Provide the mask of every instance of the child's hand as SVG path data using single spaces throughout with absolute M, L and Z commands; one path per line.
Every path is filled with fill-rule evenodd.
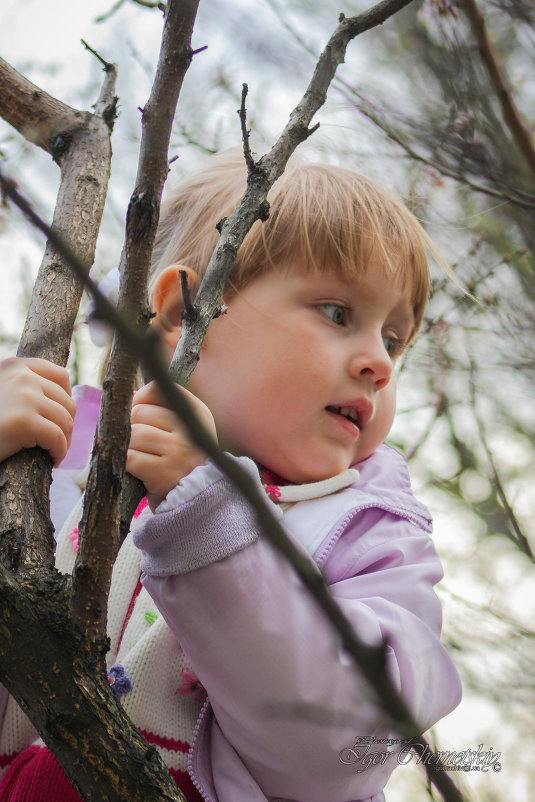
M 4 460 L 22 449 L 37 446 L 49 451 L 55 465 L 59 464 L 65 456 L 70 444 L 76 405 L 71 396 L 70 380 L 67 370 L 43 359 L 33 358 L 9 358 L 0 362 L 0 460 Z
M 131 418 L 132 430 L 126 465 L 126 470 L 145 484 L 149 506 L 154 510 L 172 488 L 198 465 L 204 464 L 207 456 L 191 443 L 186 430 L 175 414 L 165 406 L 154 382 L 150 382 L 134 394 Z M 180 391 L 186 394 L 199 418 L 207 430 L 216 438 L 215 424 L 211 413 L 206 405 L 188 391 L 179 387 Z

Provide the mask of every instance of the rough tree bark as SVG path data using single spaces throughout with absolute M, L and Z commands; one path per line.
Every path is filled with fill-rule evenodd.
M 92 263 L 107 190 L 111 158 L 110 131 L 114 121 L 116 99 L 114 95 L 115 69 L 109 68 L 95 114 L 77 111 L 54 99 L 22 77 L 6 63 L 0 60 L 0 110 L 2 116 L 30 140 L 51 154 L 61 168 L 61 180 L 53 226 L 89 268 Z M 6 498 L 0 509 L 0 552 L 10 570 L 32 573 L 44 565 L 53 566 L 52 532 L 48 520 L 48 487 L 50 483 L 50 462 L 41 454 L 22 454 L 0 467 L 0 481 Z M 47 244 L 18 351 L 19 356 L 40 356 L 64 366 L 67 362 L 72 332 L 83 289 L 83 279 L 76 276 L 51 244 Z
M 9 482 L 0 511 L 2 517 L 0 578 L 2 621 L 0 632 L 9 648 L 0 647 L 0 674 L 86 799 L 137 800 L 182 798 L 156 754 L 137 733 L 108 691 L 104 660 L 107 646 L 105 634 L 106 600 L 112 565 L 119 545 L 118 508 L 129 427 L 128 417 L 136 363 L 129 352 L 132 329 L 119 325 L 107 379 L 82 523 L 80 548 L 72 578 L 58 575 L 53 568 L 51 528 L 41 498 L 47 497 L 50 468 L 42 454 L 25 457 L 32 465 L 41 463 L 43 476 L 31 502 L 22 492 L 20 507 L 28 506 L 30 517 L 20 517 L 17 533 L 11 525 Z M 340 21 L 319 62 L 303 100 L 294 111 L 282 135 L 268 155 L 255 162 L 248 148 L 244 94 L 241 112 L 249 186 L 236 212 L 221 224 L 221 239 L 213 256 L 171 369 L 173 379 L 185 383 L 194 365 L 206 329 L 218 307 L 227 274 L 243 238 L 255 220 L 268 216 L 267 193 L 284 169 L 293 150 L 316 129 L 308 127 L 313 116 L 325 101 L 326 93 L 350 39 L 383 21 L 412 0 L 385 0 L 363 15 Z M 140 325 L 147 321 L 146 284 L 151 250 L 158 220 L 160 196 L 167 171 L 167 150 L 171 122 L 182 77 L 192 56 L 189 40 L 197 3 L 191 2 L 181 18 L 177 11 L 178 3 L 171 0 L 167 7 L 162 53 L 155 87 L 143 115 L 144 126 L 140 166 L 127 217 L 127 236 L 122 260 L 123 274 L 117 323 L 132 318 Z M 285 552 L 342 635 L 345 644 L 379 692 L 393 718 L 414 732 L 416 726 L 383 671 L 383 651 L 366 648 L 349 628 L 328 595 L 297 554 L 286 548 Z M 46 627 L 46 645 L 28 672 L 27 652 L 32 650 L 36 629 L 42 627 L 43 603 L 52 623 Z M 156 371 L 165 395 L 188 423 L 189 414 L 161 364 Z M 462 800 L 444 772 L 439 772 L 432 778 L 448 800 Z M 218 463 L 230 474 L 232 467 L 207 441 L 191 419 L 195 435 Z M 151 337 L 145 337 L 145 358 L 150 360 L 153 376 L 157 357 Z M 150 126 L 157 109 L 170 126 Z M 33 551 L 35 532 L 44 532 L 39 553 Z M 52 357 L 38 345 L 22 353 Z M 62 135 L 55 145 L 69 150 L 71 139 Z M 274 538 L 279 548 L 286 539 L 280 531 Z M 23 458 L 12 461 L 16 478 Z M 78 257 L 79 244 L 66 241 Z M 178 49 L 172 50 L 181 23 Z M 273 529 L 273 521 L 264 520 L 265 527 Z M 21 599 L 24 605 L 22 628 L 20 610 Z M 159 143 L 153 139 L 157 131 L 162 135 Z M 65 364 L 66 354 L 62 357 L 53 360 Z M 169 77 L 174 88 L 165 87 Z M 243 477 L 234 477 L 243 487 Z M 255 505 L 262 514 L 264 505 Z M 33 476 L 26 484 L 33 487 Z

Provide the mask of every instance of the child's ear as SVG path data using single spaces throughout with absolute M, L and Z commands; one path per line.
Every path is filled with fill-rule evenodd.
M 187 281 L 192 297 L 196 294 L 199 284 L 199 279 L 197 275 L 191 268 L 181 265 L 173 265 L 164 269 L 159 275 L 155 283 L 152 296 L 152 307 L 155 314 L 154 322 L 158 327 L 165 342 L 174 349 L 180 336 L 182 322 L 181 317 L 184 307 L 180 271 L 186 272 Z

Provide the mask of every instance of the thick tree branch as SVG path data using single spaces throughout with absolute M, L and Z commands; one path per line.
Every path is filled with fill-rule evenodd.
M 80 527 L 80 546 L 73 574 L 73 615 L 80 625 L 102 635 L 106 629 L 107 598 L 112 569 L 119 546 L 119 504 L 130 429 L 130 409 L 137 365 L 125 343 L 121 331 L 117 331 L 104 385 L 101 409 Z M 148 101 L 143 110 L 142 139 L 136 182 L 127 213 L 126 238 L 121 262 L 122 272 L 118 306 L 120 314 L 145 326 L 150 318 L 147 297 L 148 272 L 159 216 L 161 196 L 168 171 L 168 150 L 172 124 L 183 80 L 192 58 L 191 37 L 199 0 L 171 0 L 168 4 L 163 31 L 161 49 L 155 78 Z M 145 493 L 142 484 L 137 483 L 139 497 Z
M 67 762 L 66 771 L 84 799 L 93 802 L 145 802 L 156 799 L 163 802 L 185 802 L 156 751 L 131 724 L 124 710 L 111 694 L 103 662 L 108 642 L 92 643 L 89 651 L 84 633 L 73 627 L 67 611 L 71 577 L 58 574 L 41 579 L 14 576 L 0 562 L 0 674 L 2 681 L 38 730 L 49 748 Z
M 67 773 L 85 799 L 100 802 L 104 798 L 114 802 L 142 802 L 155 797 L 166 802 L 185 802 L 158 753 L 141 736 L 112 696 L 106 677 L 105 657 L 108 647 L 106 635 L 101 636 L 90 627 L 83 630 L 72 617 L 72 580 L 52 569 L 19 578 L 8 570 L 10 564 L 0 562 L 0 676 L 49 747 L 58 756 Z M 5 196 L 11 198 L 35 226 L 44 233 L 65 262 L 75 267 L 74 274 L 96 294 L 97 288 L 88 275 L 87 265 L 57 231 L 45 224 L 0 171 L 0 186 Z M 111 320 L 118 312 L 104 297 L 97 301 L 98 314 Z M 122 326 L 139 337 L 138 329 L 127 317 Z M 38 638 L 42 648 L 34 649 Z
M 97 114 L 76 111 L 49 96 L 27 81 L 5 62 L 0 62 L 0 113 L 26 136 L 52 154 L 61 168 L 61 182 L 52 226 L 78 255 L 88 270 L 92 263 L 107 190 L 111 157 L 110 136 L 111 117 L 105 120 L 103 114 L 114 106 L 113 94 L 116 68 L 110 67 L 106 74 Z M 0 507 L 0 556 L 15 571 L 33 573 L 45 567 L 53 568 L 53 535 L 48 510 L 48 495 L 51 465 L 48 455 L 38 449 L 19 453 L 0 466 L 0 485 L 3 491 Z M 62 365 L 67 362 L 72 332 L 83 289 L 83 280 L 75 275 L 50 240 L 46 247 L 18 351 L 18 356 L 38 356 Z
M 535 141 L 534 134 L 515 103 L 510 86 L 497 53 L 488 34 L 484 19 L 475 0 L 463 0 L 462 5 L 466 13 L 479 49 L 482 61 L 488 73 L 490 81 L 501 107 L 503 118 L 510 131 L 513 138 L 535 177 Z
M 4 60 L 0 58 L 0 115 L 27 139 L 53 155 L 55 142 L 58 137 L 68 138 L 72 132 L 83 126 L 86 113 L 79 112 L 46 93 L 20 74 Z
M 103 798 L 116 802 L 142 802 L 155 798 L 185 802 L 155 749 L 147 745 L 112 695 L 106 677 L 105 656 L 108 646 L 106 637 L 78 627 L 69 614 L 72 597 L 72 579 L 58 574 L 53 567 L 53 540 L 47 505 L 50 472 L 49 457 L 37 450 L 37 454 L 21 454 L 0 468 L 3 494 L 1 513 L 2 537 L 0 543 L 0 676 L 57 757 L 85 799 L 100 802 Z M 65 362 L 76 311 L 92 259 L 106 189 L 109 148 L 109 122 L 80 113 L 80 119 L 88 128 L 75 132 L 68 151 L 61 157 L 63 181 L 53 227 L 41 226 L 49 240 L 38 282 L 44 313 L 38 309 L 29 316 L 21 352 Z M 113 102 L 110 71 L 98 104 L 105 110 Z M 75 259 L 80 269 L 75 276 L 67 264 Z M 2 178 L 3 189 L 8 196 L 14 188 Z M 44 337 L 49 327 L 56 333 L 53 337 Z M 78 142 L 85 160 L 79 156 Z M 34 321 L 41 314 L 39 327 Z

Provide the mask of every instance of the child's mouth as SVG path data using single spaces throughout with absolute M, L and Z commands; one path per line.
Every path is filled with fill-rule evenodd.
M 346 406 L 327 406 L 326 409 L 327 411 L 338 415 L 346 419 L 352 423 L 358 430 L 359 426 L 359 414 L 356 409 Z

